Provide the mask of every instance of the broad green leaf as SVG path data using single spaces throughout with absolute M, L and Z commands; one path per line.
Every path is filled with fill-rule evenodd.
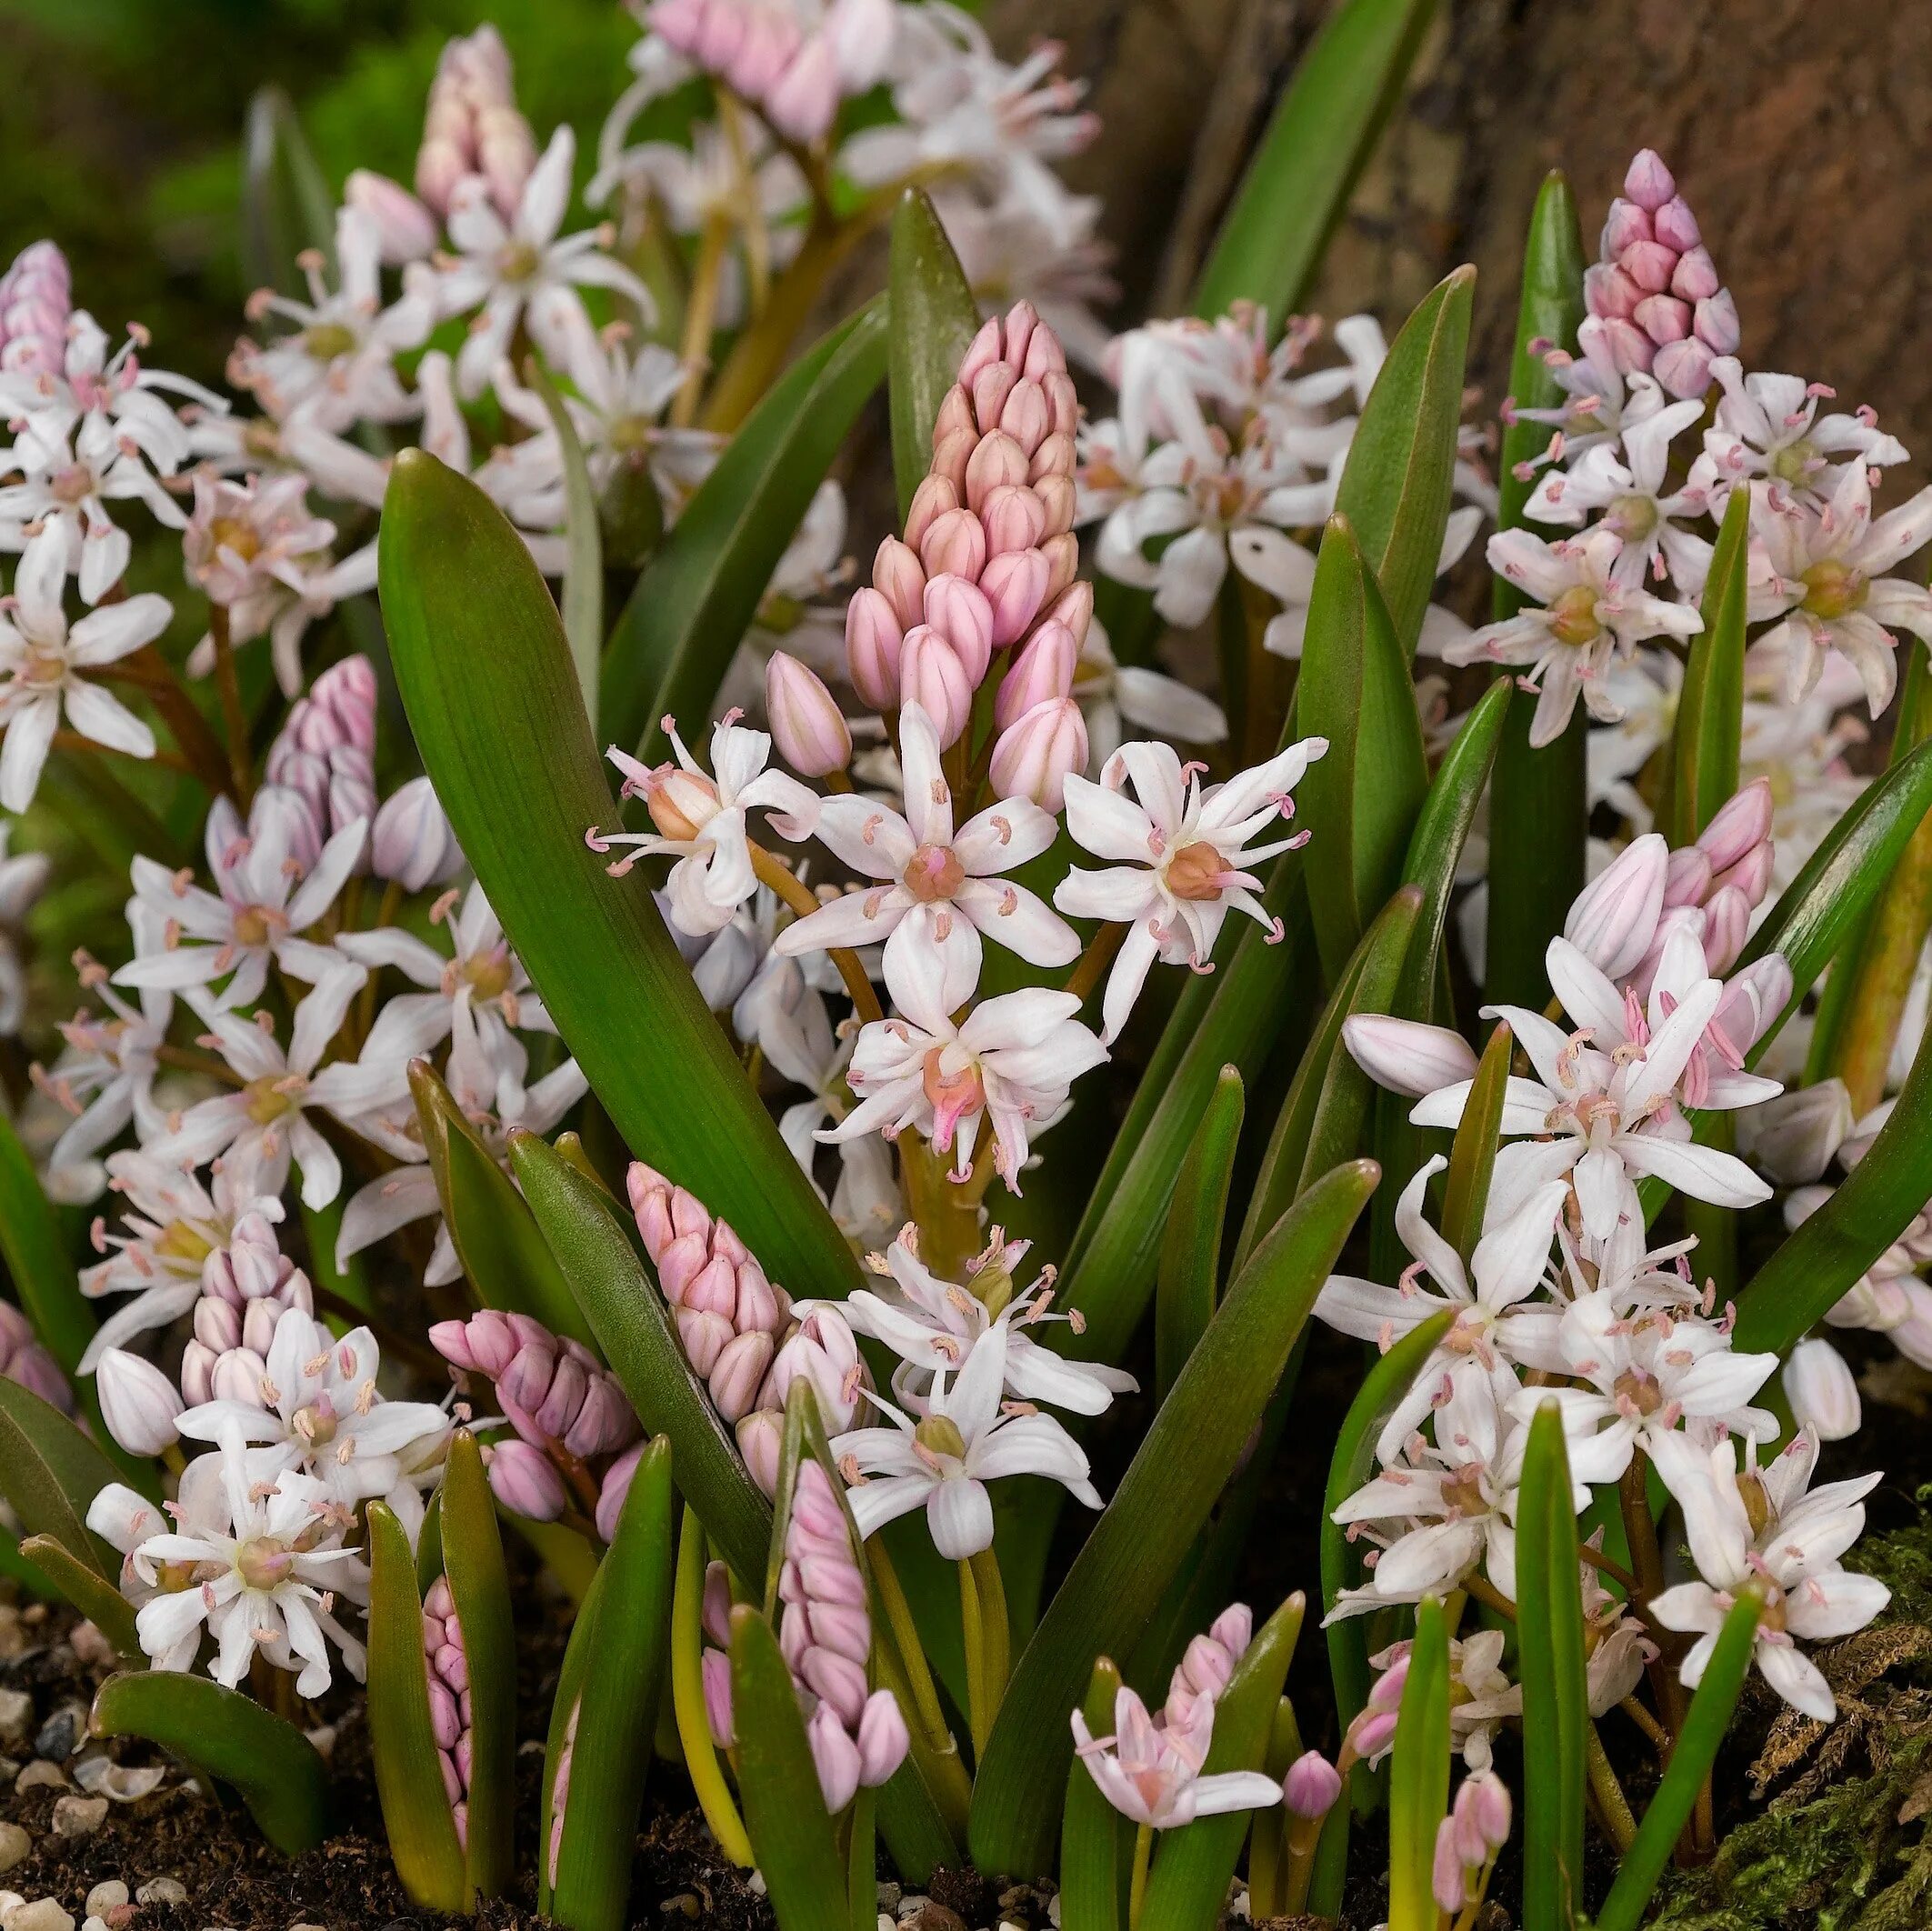
M 1448 1807 L 1450 1694 L 1448 1634 L 1441 1605 L 1431 1596 L 1418 1606 L 1409 1667 L 1401 1699 L 1391 1758 L 1388 1931 L 1436 1931 L 1437 1913 L 1432 1888 L 1433 1856 L 1438 1826 Z
M 22 1591 L 37 1599 L 49 1602 L 60 1600 L 66 1592 L 54 1583 L 49 1569 L 38 1566 L 25 1551 L 20 1539 L 11 1528 L 0 1524 L 0 1576 L 13 1583 Z M 45 1542 L 45 1538 L 30 1538 L 34 1542 Z
M 771 1515 L 703 1386 L 693 1373 L 672 1328 L 662 1293 L 610 1196 L 535 1135 L 513 1135 L 510 1155 L 526 1197 L 611 1367 L 647 1432 L 669 1437 L 681 1492 L 696 1509 L 727 1563 L 741 1577 L 763 1577 L 770 1543 Z
M 1734 489 L 1716 546 L 1700 605 L 1704 629 L 1693 637 L 1677 715 L 1667 835 L 1672 846 L 1690 845 L 1737 788 L 1743 705 L 1750 512 L 1749 491 Z
M 1507 1025 L 1498 1022 L 1485 1046 L 1467 1103 L 1454 1136 L 1445 1184 L 1440 1232 L 1468 1266 L 1483 1233 L 1515 1041 Z
M 119 1556 L 86 1526 L 86 1515 L 99 1491 L 119 1479 L 119 1473 L 72 1420 L 19 1384 L 0 1376 L 0 1488 L 26 1535 L 50 1536 L 80 1563 L 111 1582 L 119 1571 Z
M 320 1755 L 301 1730 L 240 1693 L 205 1676 L 178 1672 L 144 1671 L 115 1674 L 95 1692 L 89 1728 L 97 1737 L 141 1736 L 240 1794 L 265 1838 L 285 1856 L 295 1856 L 315 1848 L 327 1834 L 328 1774 Z
M 408 1070 L 420 1129 L 452 1242 L 475 1294 L 484 1306 L 529 1315 L 555 1332 L 593 1346 L 593 1336 L 526 1205 L 429 1063 L 418 1059 Z
M 1346 1416 L 1333 1452 L 1324 1500 L 1319 1545 L 1322 1600 L 1326 1612 L 1332 1613 L 1344 1589 L 1360 1586 L 1364 1576 L 1357 1546 L 1333 1519 L 1334 1512 L 1371 1477 L 1376 1466 L 1376 1443 L 1390 1416 L 1403 1400 L 1454 1318 L 1446 1312 L 1430 1317 L 1399 1340 L 1370 1368 Z M 1365 1619 L 1348 1618 L 1327 1623 L 1325 1631 L 1339 1726 L 1345 1729 L 1366 1704 L 1370 1676 Z M 1364 1793 L 1367 1772 L 1358 1766 L 1355 1775 L 1357 1795 Z
M 736 434 L 644 572 L 614 629 L 605 657 L 598 715 L 603 735 L 654 763 L 668 750 L 661 719 L 671 713 L 694 732 L 706 715 L 733 655 L 843 440 L 886 373 L 888 307 L 881 296 L 824 339 L 789 369 Z
M 980 326 L 980 313 L 970 285 L 930 197 L 921 189 L 910 186 L 902 194 L 892 220 L 888 289 L 891 323 L 888 377 L 893 463 L 902 525 L 918 485 L 929 471 L 937 413 Z
M 1378 582 L 1405 661 L 1413 657 L 1437 573 L 1450 506 L 1476 271 L 1465 265 L 1451 274 L 1417 306 L 1397 335 L 1365 405 L 1336 492 L 1336 513 L 1347 519 Z
M 1131 1853 L 1133 1828 L 1105 1797 L 1084 1762 L 1076 1757 L 1068 1767 L 1058 1872 L 1061 1931 L 1123 1931 L 1127 1866 Z M 1121 1673 L 1107 1657 L 1096 1659 L 1082 1708 L 1090 1735 L 1097 1738 L 1114 1734 L 1116 1704 L 1121 1686 Z
M 574 1631 L 572 1648 L 587 1639 L 590 1646 L 578 1679 L 570 1776 L 554 1887 L 542 1880 L 544 1911 L 576 1931 L 622 1931 L 628 1919 L 629 1884 L 637 1822 L 665 1674 L 673 1570 L 674 1502 L 670 1444 L 661 1436 L 652 1442 L 636 1467 L 612 1546 L 600 1568 L 599 1613 Z M 566 1709 L 560 1695 L 552 1732 Z
M 1595 1931 L 1637 1931 L 1677 1841 L 1718 1753 L 1751 1666 L 1762 1601 L 1747 1589 L 1730 1610 L 1706 1667 L 1663 1777 L 1628 1850 L 1623 1854 L 1613 1886 L 1595 1920 Z
M 383 605 L 400 688 L 418 745 L 465 852 L 562 1036 L 629 1147 L 686 1186 L 734 1227 L 774 1277 L 796 1295 L 842 1296 L 858 1279 L 855 1257 L 783 1141 L 690 976 L 640 875 L 616 881 L 583 841 L 591 825 L 613 824 L 616 809 L 596 754 L 556 609 L 523 542 L 481 490 L 417 449 L 396 457 L 383 515 L 380 556 Z
M 453 1914 L 467 1912 L 474 1899 L 442 1773 L 430 1716 L 421 1607 L 415 1568 L 404 1528 L 385 1503 L 376 1501 L 367 1506 L 370 1604 L 367 1616 L 367 1712 L 374 1766 L 390 1854 L 405 1891 L 415 1904 Z
M 1302 860 L 1325 976 L 1334 982 L 1370 919 L 1397 882 L 1428 782 L 1419 717 L 1407 662 L 1352 528 L 1340 514 L 1331 518 L 1323 535 L 1308 610 L 1296 697 L 1298 731 L 1326 740 L 1326 753 L 1310 765 L 1298 788 L 1298 815 L 1311 836 Z
M 1492 844 L 1485 986 L 1487 999 L 1540 1007 L 1549 996 L 1543 955 L 1583 884 L 1587 825 L 1584 717 L 1580 706 L 1568 729 L 1553 745 L 1533 751 L 1527 740 L 1537 701 L 1531 694 L 1515 691 L 1497 759 L 1491 795 L 1491 823 L 1508 831 Z M 1527 239 L 1511 379 L 1510 395 L 1519 407 L 1547 408 L 1564 398 L 1542 356 L 1546 346 L 1572 350 L 1584 312 L 1583 276 L 1586 264 L 1574 199 L 1564 175 L 1552 171 L 1537 196 Z M 1549 441 L 1549 426 L 1518 418 L 1505 430 L 1500 460 L 1498 527 L 1519 527 L 1533 480 L 1517 472 L 1541 454 Z M 1499 621 L 1520 608 L 1521 596 L 1506 578 L 1496 576 L 1493 612 Z
M 1567 1926 L 1577 1921 L 1582 1892 L 1587 1734 L 1589 1725 L 1577 1520 L 1561 1410 L 1553 1399 L 1541 1404 L 1529 1429 L 1517 1521 L 1517 1631 L 1523 1703 L 1525 1919 L 1528 1924 Z
M 243 199 L 242 251 L 245 267 L 254 285 L 272 285 L 285 294 L 306 298 L 307 285 L 297 260 L 309 248 L 319 252 L 333 273 L 335 196 L 307 143 L 292 100 L 280 86 L 261 87 L 250 100 L 243 142 Z
M 1253 1638 L 1216 1704 L 1214 1727 L 1204 1774 L 1263 1769 L 1274 1719 L 1303 1621 L 1305 1599 L 1298 1591 L 1286 1599 Z M 1162 1834 L 1144 1900 L 1144 1925 L 1181 1926 L 1213 1924 L 1225 1901 L 1251 1817 L 1246 1811 L 1208 1816 Z
M 1194 313 L 1213 318 L 1244 299 L 1264 306 L 1275 334 L 1305 300 L 1329 238 L 1398 98 L 1433 11 L 1431 0 L 1343 0 L 1298 63 L 1225 219 L 1195 294 Z
M 74 1376 L 97 1326 L 79 1286 L 78 1275 L 58 1220 L 11 1121 L 0 1115 L 0 1250 L 22 1307 L 36 1335 L 67 1375 Z
M 1932 1199 L 1932 1030 L 1928 1030 L 1891 1113 L 1868 1150 L 1816 1212 L 1791 1232 L 1739 1296 L 1733 1343 L 1739 1351 L 1787 1351 L 1842 1298 Z
M 1405 887 L 1384 907 L 1343 967 L 1278 1114 L 1250 1193 L 1248 1207 L 1235 1252 L 1235 1267 L 1240 1268 L 1278 1218 L 1310 1185 L 1356 1150 L 1374 1088 L 1341 1043 L 1344 1021 L 1356 1013 L 1387 1013 L 1414 930 L 1421 895 L 1414 887 Z
M 604 639 L 604 565 L 599 509 L 582 445 L 566 404 L 538 358 L 527 358 L 525 372 L 548 414 L 558 445 L 566 508 L 566 563 L 561 601 L 562 620 L 586 708 L 595 733 Z
M 62 1543 L 48 1535 L 31 1535 L 19 1544 L 19 1552 L 45 1581 L 51 1582 L 70 1603 L 99 1627 L 131 1667 L 146 1667 L 146 1658 L 138 1638 L 135 1609 L 114 1583 L 80 1560 Z
M 1068 1716 L 1086 1686 L 1094 1655 L 1127 1653 L 1230 1476 L 1288 1360 L 1316 1296 L 1378 1176 L 1372 1162 L 1354 1162 L 1335 1170 L 1308 1190 L 1271 1232 L 1233 1283 L 1020 1658 L 975 1779 L 970 1846 L 978 1867 L 1026 1876 L 1050 1867 L 1071 1749 Z
M 441 1522 L 445 1573 L 462 1628 L 470 1681 L 472 1762 L 467 1799 L 466 1865 L 469 1887 L 475 1896 L 501 1896 L 512 1882 L 514 1860 L 516 1656 L 509 1584 L 497 1519 L 478 1444 L 467 1430 L 458 1429 L 450 1442 L 441 1487 Z
M 832 1821 L 826 1810 L 794 1684 L 771 1626 L 756 1608 L 741 1605 L 733 1609 L 731 1656 L 738 1777 L 747 1826 L 775 1913 L 786 1931 L 848 1931 L 846 1873 L 836 1846 Z
M 1156 1306 L 1156 1397 L 1162 1401 L 1212 1316 L 1218 1281 L 1223 1226 L 1245 1109 L 1243 1085 L 1237 1068 L 1224 1067 L 1180 1168 L 1161 1252 Z

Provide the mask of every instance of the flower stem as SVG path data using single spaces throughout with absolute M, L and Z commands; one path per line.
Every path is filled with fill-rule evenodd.
M 748 844 L 756 875 L 801 918 L 819 909 L 814 895 L 780 858 L 754 843 Z M 862 1023 L 883 1019 L 883 1009 L 856 950 L 833 946 L 827 953 L 839 973 Z
M 1124 941 L 1129 928 L 1126 922 L 1110 922 L 1100 926 L 1078 960 L 1062 990 L 1076 995 L 1084 1002 L 1109 966 Z
M 957 1563 L 966 1676 L 969 1724 L 976 1765 L 982 1758 L 992 1724 L 987 1704 L 984 1620 L 976 1580 L 970 1562 L 963 1559 Z
M 685 368 L 684 382 L 674 402 L 669 420 L 674 427 L 689 427 L 696 419 L 706 368 L 721 286 L 726 249 L 732 225 L 726 216 L 716 213 L 706 220 L 701 233 L 693 283 L 686 313 L 680 355 Z
M 253 795 L 254 786 L 246 716 L 230 638 L 230 617 L 227 606 L 215 603 L 210 610 L 210 632 L 214 648 L 215 678 L 227 744 L 227 757 L 237 802 L 245 807 Z
M 968 1559 L 978 1597 L 983 1650 L 983 1677 L 986 1699 L 988 1731 L 1002 1704 L 1010 1669 L 1010 1624 L 1003 1580 L 995 1547 L 989 1546 Z
M 1627 1798 L 1605 1751 L 1595 1721 L 1586 1726 L 1585 1741 L 1587 1779 L 1620 1856 L 1628 1849 L 1637 1834 L 1637 1825 Z
M 675 1577 L 670 1660 L 675 1719 L 687 1770 L 703 1815 L 723 1853 L 741 1868 L 752 1868 L 756 1861 L 749 1839 L 724 1777 L 708 1729 L 702 1681 L 702 1605 L 705 1578 L 704 1533 L 695 1511 L 687 1504 L 683 1514 Z
M 1137 1931 L 1142 1916 L 1152 1848 L 1153 1831 L 1151 1825 L 1142 1824 L 1136 1826 L 1130 1883 L 1128 1914 L 1128 1931 Z

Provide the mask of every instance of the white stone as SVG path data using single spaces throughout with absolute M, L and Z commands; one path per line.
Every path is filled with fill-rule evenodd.
M 31 1847 L 31 1837 L 25 1828 L 15 1823 L 0 1822 L 0 1873 L 11 1870 L 26 1856 Z
M 0 1931 L 74 1931 L 75 1920 L 54 1897 L 49 1896 L 15 1905 L 0 1913 Z
M 34 1700 L 29 1693 L 16 1689 L 0 1690 L 0 1744 L 16 1746 L 24 1744 L 33 1733 L 35 1714 Z
M 112 1909 L 128 1904 L 130 1896 L 128 1886 L 119 1879 L 107 1879 L 96 1884 L 86 1896 L 85 1907 L 89 1916 L 104 1916 Z
M 135 1901 L 142 1905 L 178 1906 L 185 1902 L 188 1895 L 185 1886 L 174 1877 L 163 1876 L 140 1886 L 135 1894 Z
M 103 1797 L 67 1796 L 58 1799 L 54 1806 L 52 1823 L 55 1834 L 62 1837 L 75 1838 L 91 1835 L 105 1821 L 109 1803 Z

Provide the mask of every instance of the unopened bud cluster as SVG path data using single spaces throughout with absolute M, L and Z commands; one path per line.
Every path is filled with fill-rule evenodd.
M 429 94 L 424 135 L 415 166 L 415 192 L 430 208 L 447 215 L 455 185 L 466 176 L 481 175 L 498 211 L 507 220 L 515 214 L 537 156 L 532 128 L 516 105 L 511 65 L 507 51 L 495 28 L 486 25 L 466 37 L 453 39 L 444 48 Z
M 367 658 L 359 655 L 344 659 L 316 677 L 307 695 L 295 702 L 264 765 L 266 782 L 291 789 L 305 800 L 322 840 L 375 813 L 375 755 L 376 688 L 375 674 Z
M 73 1393 L 55 1359 L 36 1339 L 25 1316 L 9 1303 L 0 1301 L 0 1376 L 14 1382 L 65 1413 L 74 1411 Z
M 466 1846 L 467 1799 L 472 1773 L 473 1726 L 468 1670 L 461 1627 L 446 1577 L 439 1575 L 424 1600 L 422 1625 L 431 1723 L 445 1788 L 450 1803 L 458 1839 Z
M 30 375 L 57 374 L 64 367 L 67 323 L 73 309 L 70 270 L 62 250 L 51 240 L 40 240 L 23 249 L 0 280 L 0 371 Z

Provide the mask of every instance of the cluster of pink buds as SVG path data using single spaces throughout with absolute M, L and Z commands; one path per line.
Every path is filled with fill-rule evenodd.
M 806 1711 L 806 1728 L 826 1808 L 835 1815 L 843 1810 L 861 1786 L 874 1787 L 888 1780 L 906 1756 L 910 1736 L 893 1693 L 868 1688 L 871 1633 L 866 1581 L 854 1552 L 851 1525 L 825 1470 L 808 1456 L 798 1466 L 778 1586 L 780 1604 L 779 1642 Z
M 467 1796 L 472 1772 L 472 1717 L 467 1664 L 461 1629 L 446 1577 L 439 1576 L 430 1587 L 423 1606 L 423 1636 L 431 1721 L 444 1784 L 450 1802 L 458 1839 L 466 1846 Z
M 719 1749 L 731 1749 L 736 1744 L 730 1666 L 730 1614 L 732 1604 L 727 1566 L 719 1560 L 707 1564 L 701 1609 L 701 1623 L 705 1643 L 700 1662 L 707 1728 L 714 1743 Z
M 809 144 L 829 133 L 843 97 L 866 91 L 884 77 L 894 38 L 894 0 L 834 0 L 813 11 L 817 24 L 808 29 L 800 9 L 743 0 L 655 0 L 645 18 L 653 33 L 698 66 L 720 77 L 738 96 L 754 105 L 775 130 L 789 140 Z
M 74 1411 L 74 1396 L 65 1378 L 53 1356 L 40 1345 L 25 1316 L 11 1304 L 0 1300 L 0 1376 L 19 1385 L 66 1414 Z
M 496 207 L 506 221 L 514 216 L 536 159 L 536 143 L 528 123 L 516 106 L 510 56 L 496 29 L 486 24 L 466 37 L 454 38 L 445 46 L 429 93 L 424 135 L 415 165 L 415 192 L 433 210 L 446 215 L 456 184 L 468 175 L 481 175 Z
M 1206 1633 L 1192 1638 L 1180 1664 L 1171 1673 L 1168 1711 L 1182 1718 L 1196 1701 L 1217 1701 L 1253 1638 L 1252 1612 L 1246 1604 L 1236 1603 L 1222 1612 Z
M 982 327 L 936 416 L 931 469 L 913 497 L 903 539 L 886 538 L 876 555 L 872 585 L 856 592 L 847 607 L 846 645 L 849 678 L 862 700 L 887 713 L 916 698 L 933 720 L 943 747 L 955 743 L 968 727 L 975 693 L 996 669 L 1003 670 L 996 698 L 992 783 L 996 795 L 1025 795 L 1057 813 L 1066 775 L 1086 766 L 1086 727 L 1072 691 L 1076 667 L 1092 612 L 1092 586 L 1076 579 L 1076 541 L 1072 533 L 1077 403 L 1060 342 L 1025 301 Z
M 1612 201 L 1601 237 L 1600 258 L 1585 275 L 1588 313 L 1600 321 L 1617 367 L 1625 373 L 1649 373 L 1673 397 L 1701 398 L 1709 387 L 1715 358 L 1735 354 L 1740 339 L 1737 308 L 1728 289 L 1722 286 L 1697 223 L 1660 156 L 1647 148 L 1636 155 L 1626 176 L 1624 195 Z
M 41 239 L 22 249 L 0 280 L 0 370 L 32 375 L 59 375 L 65 367 L 67 322 L 72 310 L 71 275 L 64 253 L 53 241 Z
M 486 1309 L 463 1321 L 440 1321 L 428 1331 L 431 1343 L 455 1369 L 488 1380 L 516 1437 L 496 1441 L 488 1452 L 487 1471 L 493 1492 L 506 1509 L 534 1520 L 556 1520 L 576 1504 L 606 1538 L 613 1533 L 637 1460 L 640 1429 L 635 1411 L 615 1378 L 580 1342 L 556 1336 L 529 1316 Z
M 1507 1840 L 1512 1822 L 1512 1805 L 1507 1786 L 1492 1771 L 1474 1773 L 1461 1784 L 1451 1810 L 1437 1827 L 1431 1886 L 1437 1906 L 1453 1916 L 1480 1899 L 1497 1855 Z
M 291 1306 L 313 1314 L 313 1293 L 308 1276 L 280 1251 L 274 1224 L 259 1212 L 250 1212 L 236 1221 L 228 1245 L 212 1252 L 203 1263 L 202 1293 L 192 1312 L 193 1334 L 183 1351 L 181 1391 L 190 1407 L 221 1398 L 264 1407 L 263 1384 L 266 1375 L 266 1359 L 281 1315 Z
M 359 655 L 344 659 L 321 674 L 291 709 L 286 723 L 271 747 L 265 764 L 265 781 L 294 790 L 305 799 L 323 839 L 376 812 L 374 765 L 376 688 L 375 675 L 367 658 Z

